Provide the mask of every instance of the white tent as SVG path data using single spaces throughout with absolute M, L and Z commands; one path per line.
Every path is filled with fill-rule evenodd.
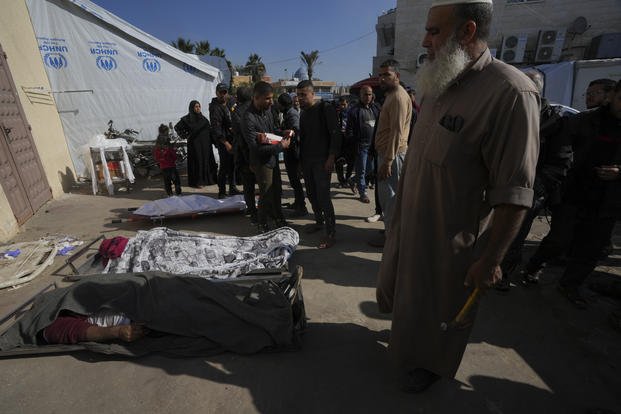
M 192 57 L 140 30 L 88 0 L 26 0 L 41 53 L 64 128 L 70 153 L 78 175 L 84 175 L 85 167 L 80 150 L 93 136 L 105 132 L 108 120 L 113 120 L 116 129 L 123 130 L 129 128 L 141 131 L 140 140 L 155 140 L 158 124 L 176 121 L 187 112 L 189 102 L 194 99 L 199 100 L 205 108 L 215 93 L 215 86 L 223 80 L 222 71 Z

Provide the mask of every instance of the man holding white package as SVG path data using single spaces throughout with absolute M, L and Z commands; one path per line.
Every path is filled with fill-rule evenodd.
M 261 81 L 256 84 L 253 90 L 253 97 L 251 105 L 245 113 L 242 120 L 242 127 L 244 138 L 249 148 L 249 159 L 250 170 L 254 173 L 259 187 L 260 195 L 258 205 L 258 228 L 261 233 L 268 231 L 273 227 L 280 227 L 286 224 L 281 205 L 282 185 L 278 159 L 278 154 L 289 148 L 292 131 L 277 131 L 271 107 L 273 103 L 273 89 L 269 83 Z M 278 141 L 272 134 L 282 135 L 282 140 Z

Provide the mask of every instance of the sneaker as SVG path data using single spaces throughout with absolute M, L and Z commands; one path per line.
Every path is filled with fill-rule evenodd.
M 422 368 L 418 368 L 407 373 L 402 388 L 403 391 L 409 393 L 419 393 L 424 391 L 429 388 L 432 384 L 441 378 L 440 376 L 428 370 Z
M 370 223 L 373 223 L 378 221 L 383 217 L 379 214 L 376 214 L 366 218 L 366 221 Z

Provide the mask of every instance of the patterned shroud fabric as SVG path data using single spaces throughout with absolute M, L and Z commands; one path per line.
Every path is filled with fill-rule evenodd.
M 107 272 L 112 273 L 129 273 L 151 271 L 162 271 L 177 275 L 191 275 L 209 278 L 227 279 L 234 278 L 258 269 L 283 268 L 299 244 L 299 234 L 287 226 L 254 237 L 215 236 L 206 234 L 181 232 L 162 227 L 146 231 L 140 231 L 129 242 L 120 259 L 110 261 Z

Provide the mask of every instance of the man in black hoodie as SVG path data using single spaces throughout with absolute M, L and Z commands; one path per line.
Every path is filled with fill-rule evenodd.
M 249 157 L 250 169 L 254 172 L 259 188 L 260 194 L 258 210 L 258 223 L 260 233 L 270 230 L 270 219 L 279 227 L 286 224 L 282 211 L 281 201 L 282 185 L 278 159 L 278 155 L 289 147 L 292 130 L 278 131 L 271 107 L 273 103 L 273 89 L 269 83 L 261 81 L 254 85 L 252 102 L 242 119 L 242 130 L 245 141 L 249 149 Z M 271 142 L 267 134 L 279 133 L 282 137 L 281 142 Z
M 216 97 L 212 99 L 209 108 L 212 131 L 219 155 L 220 161 L 220 167 L 218 173 L 218 183 L 219 191 L 218 198 L 226 198 L 226 185 L 229 184 L 229 196 L 240 194 L 239 190 L 235 186 L 235 169 L 233 151 L 234 144 L 232 131 L 231 114 L 227 105 L 228 89 L 227 84 L 221 83 L 216 86 Z

